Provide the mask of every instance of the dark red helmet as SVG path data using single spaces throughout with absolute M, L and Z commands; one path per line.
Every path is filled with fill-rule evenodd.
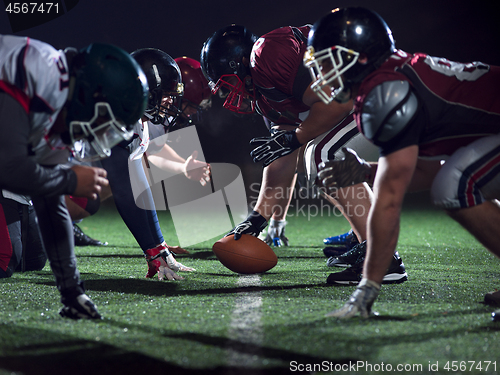
M 194 59 L 185 56 L 174 59 L 181 71 L 182 80 L 184 84 L 184 95 L 182 99 L 181 109 L 182 111 L 182 119 L 178 119 L 177 122 L 184 120 L 185 125 L 201 121 L 202 111 L 205 110 L 211 106 L 211 91 L 209 87 L 208 82 L 202 72 L 200 62 Z

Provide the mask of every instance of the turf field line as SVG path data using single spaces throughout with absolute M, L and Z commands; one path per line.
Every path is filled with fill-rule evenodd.
M 250 367 L 257 362 L 262 353 L 260 348 L 263 340 L 262 321 L 262 312 L 261 308 L 262 304 L 262 296 L 260 291 L 252 291 L 250 292 L 242 291 L 237 293 L 235 301 L 235 306 L 232 312 L 228 335 L 231 344 L 227 348 L 227 362 L 229 366 Z M 237 281 L 237 287 L 259 287 L 261 283 L 260 275 L 241 275 Z M 243 349 L 248 349 L 248 344 L 253 344 L 257 349 L 251 353 L 243 352 Z M 241 343 L 241 346 L 236 344 L 234 343 Z

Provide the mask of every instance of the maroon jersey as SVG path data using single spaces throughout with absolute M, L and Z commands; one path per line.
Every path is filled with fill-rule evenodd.
M 408 81 L 416 94 L 419 102 L 419 110 L 394 141 L 381 145 L 381 154 L 385 155 L 411 145 L 419 145 L 419 156 L 439 156 L 450 155 L 459 148 L 468 144 L 479 138 L 489 135 L 500 133 L 500 67 L 492 66 L 478 62 L 464 64 L 422 54 L 410 54 L 399 50 L 377 70 L 365 78 L 360 87 L 355 102 L 355 116 L 359 130 L 363 132 L 363 106 L 367 95 L 378 85 L 387 81 Z
M 298 125 L 302 122 L 298 117 L 300 113 L 308 111 L 309 107 L 302 102 L 303 94 L 311 82 L 311 78 L 308 71 L 304 68 L 302 60 L 307 44 L 307 35 L 311 26 L 301 27 L 283 27 L 265 34 L 256 41 L 253 47 L 250 60 L 251 77 L 259 93 L 256 105 L 256 111 L 276 124 L 285 124 Z

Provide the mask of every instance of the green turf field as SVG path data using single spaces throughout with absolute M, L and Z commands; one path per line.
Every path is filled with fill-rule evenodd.
M 21 274 L 0 281 L 0 374 L 247 374 L 334 373 L 384 373 L 496 374 L 500 372 L 500 325 L 491 321 L 492 308 L 482 304 L 484 293 L 500 287 L 500 263 L 445 214 L 430 207 L 420 198 L 405 205 L 398 249 L 407 269 L 409 280 L 401 285 L 384 285 L 374 308 L 380 315 L 366 320 L 360 318 L 344 321 L 323 317 L 326 313 L 341 306 L 356 287 L 328 287 L 325 282 L 329 273 L 340 269 L 327 268 L 322 251 L 322 238 L 349 230 L 346 220 L 334 214 L 329 217 L 290 216 L 286 232 L 292 247 L 275 249 L 279 259 L 277 267 L 262 275 L 240 276 L 224 268 L 211 252 L 212 240 L 191 249 L 191 254 L 178 256 L 178 260 L 197 269 L 197 273 L 183 273 L 185 281 L 171 282 L 144 279 L 146 265 L 141 252 L 112 205 L 107 204 L 94 216 L 83 221 L 80 226 L 89 236 L 110 242 L 106 248 L 77 247 L 78 263 L 89 295 L 97 305 L 104 319 L 100 321 L 72 321 L 59 318 L 58 311 L 61 306 L 50 269 Z M 176 245 L 169 214 L 161 212 L 159 221 L 170 244 Z

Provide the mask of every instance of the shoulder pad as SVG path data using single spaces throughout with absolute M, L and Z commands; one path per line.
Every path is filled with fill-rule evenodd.
M 366 138 L 376 143 L 385 143 L 391 140 L 403 131 L 410 122 L 416 113 L 418 108 L 418 100 L 408 81 L 388 81 L 378 85 L 365 97 L 361 115 L 361 125 L 362 131 Z

